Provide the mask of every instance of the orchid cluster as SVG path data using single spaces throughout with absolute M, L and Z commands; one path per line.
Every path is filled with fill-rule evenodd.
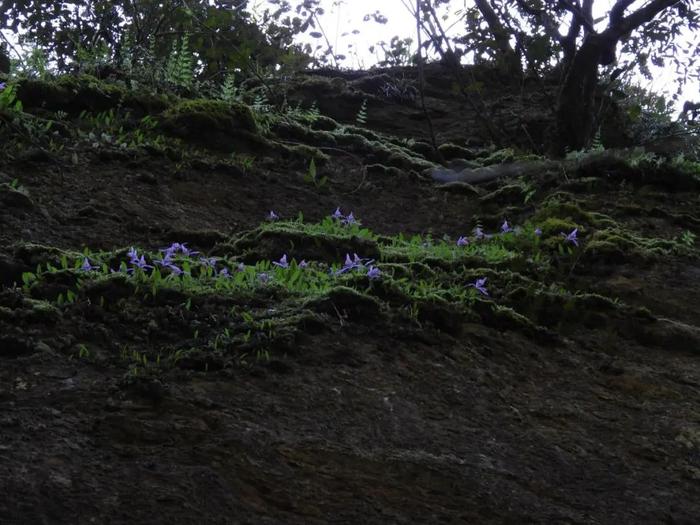
M 206 286 L 213 286 L 217 289 L 234 289 L 240 286 L 245 288 L 278 283 L 288 289 L 303 292 L 324 290 L 333 285 L 333 279 L 346 274 L 366 276 L 370 281 L 381 279 L 383 275 L 373 259 L 362 257 L 356 253 L 346 255 L 344 261 L 331 267 L 328 271 L 319 271 L 318 264 L 310 265 L 305 259 L 298 262 L 292 259 L 285 253 L 277 260 L 265 260 L 248 267 L 242 262 L 227 265 L 225 260 L 215 257 L 209 257 L 191 249 L 184 243 L 175 242 L 166 248 L 161 249 L 155 257 L 142 253 L 133 247 L 127 251 L 128 262 L 122 262 L 119 270 L 111 270 L 103 263 L 102 273 L 115 272 L 152 279 L 154 289 L 165 273 L 165 279 L 176 280 L 184 286 L 192 285 L 192 279 L 214 279 L 206 282 Z M 504 220 L 498 233 L 488 234 L 478 225 L 470 237 L 460 236 L 455 243 L 459 247 L 474 251 L 487 262 L 497 262 L 514 256 L 505 240 L 521 233 L 523 229 Z M 458 253 L 451 241 L 436 243 L 429 237 L 416 236 L 407 241 L 400 234 L 392 243 L 390 248 L 408 256 L 409 261 L 424 258 L 426 250 L 436 257 L 455 257 Z M 367 238 L 376 239 L 369 230 L 360 230 L 360 224 L 352 212 L 345 214 L 339 207 L 316 226 L 303 226 L 311 232 L 331 232 L 335 234 L 364 234 Z M 476 293 L 488 297 L 487 278 L 482 276 L 461 287 L 464 293 L 472 287 Z M 100 267 L 92 263 L 86 250 L 84 256 L 75 261 L 75 268 L 83 272 L 100 271 Z M 569 243 L 579 247 L 578 229 L 574 228 L 570 233 L 560 232 L 564 244 Z M 267 216 L 267 221 L 278 221 L 281 217 L 272 209 Z M 536 228 L 529 233 L 537 238 L 543 234 L 541 228 Z M 503 238 L 504 242 L 482 242 L 496 238 Z M 429 292 L 433 289 L 431 283 L 422 283 Z M 302 224 L 303 219 L 301 214 L 297 224 Z M 69 264 L 65 260 L 62 264 L 66 269 Z
M 474 238 L 476 241 L 493 239 L 494 234 L 486 234 L 480 226 L 477 226 L 473 231 Z M 500 228 L 500 234 L 506 234 L 511 233 L 518 234 L 522 230 L 518 227 L 512 227 L 505 219 Z M 563 237 L 565 242 L 569 242 L 578 247 L 577 228 L 568 234 L 561 232 L 561 236 Z M 469 238 L 465 236 L 461 236 L 456 240 L 456 245 L 460 247 L 468 246 L 470 242 Z M 533 233 L 538 237 L 542 235 L 542 230 L 538 227 L 536 227 Z
M 160 276 L 159 270 L 167 269 L 170 278 L 183 276 L 192 277 L 191 266 L 199 252 L 189 249 L 186 244 L 177 242 L 161 250 L 160 258 L 153 258 L 150 265 L 145 254 L 139 253 L 136 248 L 132 247 L 127 251 L 128 263 L 122 263 L 118 270 L 109 270 L 113 273 L 123 272 L 132 276 L 145 274 L 149 274 L 154 271 Z M 215 257 L 200 256 L 196 262 L 200 268 L 199 276 L 228 279 L 232 278 L 232 273 L 240 273 L 247 272 L 246 280 L 251 284 L 255 282 L 265 285 L 279 278 L 286 282 L 298 278 L 291 274 L 287 277 L 282 278 L 282 274 L 269 271 L 270 267 L 282 270 L 306 270 L 310 265 L 306 260 L 302 260 L 298 263 L 289 259 L 287 254 L 283 254 L 280 259 L 271 262 L 262 262 L 248 271 L 246 266 L 242 261 L 231 269 L 220 264 L 220 260 Z M 379 279 L 383 272 L 373 264 L 375 260 L 362 258 L 355 254 L 353 258 L 347 255 L 344 263 L 339 270 L 330 269 L 330 276 L 336 276 L 355 270 L 361 271 L 371 280 Z M 82 265 L 75 267 L 84 272 L 90 272 L 99 270 L 99 266 L 93 265 L 86 255 L 82 261 Z
M 343 214 L 338 206 L 335 211 L 331 216 L 334 219 L 341 223 L 342 225 L 347 226 L 360 225 L 359 221 L 357 220 L 352 212 L 346 215 Z
M 375 280 L 381 277 L 381 270 L 372 264 L 375 260 L 366 258 L 365 259 L 361 258 L 354 252 L 352 259 L 348 253 L 342 267 L 336 271 L 331 270 L 331 274 L 338 275 L 355 270 L 365 271 L 367 276 L 370 280 Z
M 290 264 L 288 261 L 287 254 L 284 254 L 279 261 L 273 261 L 272 264 L 280 268 L 285 269 L 290 268 Z M 308 267 L 308 262 L 305 260 L 301 260 L 297 265 L 298 268 L 304 269 Z

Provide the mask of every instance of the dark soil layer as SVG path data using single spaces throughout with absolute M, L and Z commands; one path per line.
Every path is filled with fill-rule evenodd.
M 273 128 L 263 143 L 255 142 L 254 164 L 243 167 L 227 155 L 198 147 L 183 153 L 145 147 L 123 148 L 69 141 L 61 150 L 35 146 L 3 150 L 0 166 L 0 308 L 0 524 L 164 523 L 497 523 L 696 524 L 700 513 L 700 272 L 696 235 L 700 234 L 700 184 L 696 174 L 644 165 L 623 170 L 615 163 L 576 173 L 543 172 L 521 181 L 500 180 L 481 187 L 437 186 L 418 169 L 436 160 L 420 155 L 368 169 L 366 158 L 379 153 L 319 136 L 294 140 Z M 480 297 L 465 307 L 448 301 L 420 304 L 418 318 L 378 283 L 353 299 L 339 293 L 303 304 L 273 293 L 241 297 L 173 292 L 143 298 L 113 280 L 69 303 L 57 304 L 53 290 L 63 277 L 22 290 L 22 277 L 59 250 L 123 250 L 131 246 L 155 251 L 177 240 L 201 251 L 244 260 L 256 251 L 235 252 L 240 233 L 256 228 L 273 209 L 285 220 L 302 212 L 306 222 L 318 222 L 340 205 L 377 234 L 470 235 L 477 223 L 493 233 L 506 218 L 512 225 L 541 225 L 550 265 L 540 273 L 536 261 L 445 265 L 451 284 L 468 288 L 475 275 L 489 275 L 489 297 Z M 211 342 L 223 328 L 241 326 L 239 309 L 283 325 L 264 345 L 227 343 L 221 349 Z M 406 140 L 425 136 L 419 110 L 372 99 L 370 106 L 393 118 L 385 129 Z M 279 149 L 304 143 L 330 157 L 318 162 L 323 184 L 308 181 L 308 157 Z M 378 262 L 387 284 L 415 268 L 388 255 Z M 558 251 L 570 226 L 579 228 L 580 247 L 571 255 Z M 448 87 L 431 95 L 447 120 L 451 95 Z M 455 141 L 461 129 L 464 149 L 470 137 L 454 115 L 450 129 Z M 300 247 L 282 237 L 271 246 L 280 254 Z

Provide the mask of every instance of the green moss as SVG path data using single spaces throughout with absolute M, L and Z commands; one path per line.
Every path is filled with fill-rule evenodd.
M 435 160 L 435 152 L 433 148 L 432 144 L 422 141 L 415 141 L 413 142 L 409 141 L 408 144 L 404 143 L 405 147 L 409 149 L 414 153 L 419 155 L 425 158 Z
M 333 131 L 339 128 L 340 124 L 332 118 L 320 115 L 315 118 L 311 124 L 311 129 L 318 131 Z
M 311 95 L 315 95 L 327 94 L 333 92 L 343 92 L 347 87 L 347 82 L 340 78 L 332 78 L 320 76 L 311 76 L 304 79 L 299 86 L 299 90 L 303 92 L 307 92 Z
M 519 203 L 523 203 L 525 196 L 525 191 L 521 184 L 516 183 L 512 184 L 507 184 L 490 193 L 480 197 L 480 201 L 485 204 L 493 204 L 501 206 L 509 204 Z
M 167 110 L 163 116 L 167 119 L 185 119 L 184 124 L 192 125 L 199 131 L 209 126 L 226 131 L 240 129 L 254 133 L 258 133 L 258 127 L 250 107 L 236 101 L 231 103 L 217 100 L 199 99 L 182 101 Z
M 554 236 L 560 236 L 561 233 L 568 233 L 575 229 L 579 229 L 579 234 L 585 233 L 585 229 L 579 224 L 570 220 L 566 220 L 557 218 L 548 218 L 541 222 L 536 222 L 541 231 L 544 238 Z
M 486 325 L 499 330 L 510 330 L 522 333 L 527 336 L 539 341 L 546 342 L 551 342 L 557 339 L 556 335 L 545 328 L 537 325 L 527 317 L 508 307 L 484 301 L 477 301 L 474 306 L 481 318 L 482 322 Z
M 319 131 L 311 129 L 304 125 L 292 120 L 280 120 L 273 125 L 271 129 L 276 136 L 285 139 L 300 142 L 314 146 L 326 146 L 335 147 L 337 144 L 336 135 L 327 131 Z
M 368 163 L 382 164 L 388 166 L 406 170 L 413 170 L 420 172 L 426 169 L 434 167 L 434 164 L 422 158 L 414 156 L 412 152 L 408 149 L 403 147 L 381 141 L 370 140 L 362 134 L 354 133 L 336 133 L 334 135 L 339 146 L 343 146 L 358 154 L 363 154 Z
M 368 175 L 374 175 L 386 177 L 397 177 L 401 176 L 405 172 L 395 167 L 387 166 L 380 164 L 371 164 L 366 166 L 366 170 Z
M 216 255 L 233 254 L 242 256 L 246 262 L 253 262 L 264 259 L 275 260 L 279 258 L 281 250 L 291 258 L 299 260 L 303 259 L 321 261 L 331 264 L 341 262 L 347 253 L 358 253 L 365 257 L 379 259 L 380 253 L 376 241 L 368 238 L 360 238 L 350 230 L 336 234 L 312 229 L 312 225 L 285 222 L 287 223 L 273 223 L 242 234 L 225 243 L 218 246 Z
M 669 255 L 678 249 L 678 244 L 672 240 L 645 238 L 617 228 L 594 231 L 585 245 L 585 260 L 590 263 L 597 262 L 619 263 L 629 260 L 652 260 Z
M 596 220 L 589 213 L 581 209 L 577 203 L 569 201 L 569 202 L 560 200 L 565 195 L 559 194 L 554 198 L 550 197 L 543 204 L 533 217 L 533 221 L 539 223 L 543 222 L 551 218 L 564 220 L 575 223 L 582 226 L 595 226 Z
M 211 149 L 242 152 L 246 153 L 269 149 L 270 143 L 259 135 L 259 128 L 249 107 L 240 103 L 231 103 L 215 100 L 196 99 L 183 101 L 168 109 L 162 116 L 160 124 L 162 129 L 167 133 L 185 140 Z
M 62 250 L 58 248 L 34 243 L 23 243 L 14 246 L 14 256 L 29 266 L 34 268 L 38 265 L 44 266 L 48 263 L 54 266 L 59 266 L 62 257 L 67 257 L 71 259 L 80 255 L 78 253 Z
M 476 157 L 473 151 L 467 148 L 450 143 L 445 143 L 438 146 L 438 150 L 446 160 L 459 159 L 473 160 Z
M 362 127 L 351 125 L 343 125 L 341 132 L 345 134 L 349 134 L 360 135 L 371 141 L 382 141 L 385 139 L 373 131 Z
M 89 75 L 65 75 L 52 80 L 25 79 L 18 84 L 17 97 L 22 103 L 25 109 L 40 108 L 55 111 L 64 111 L 71 114 L 77 114 L 83 111 L 99 112 L 118 107 L 125 97 L 126 90 L 119 86 L 99 80 Z
M 488 166 L 490 165 L 511 162 L 515 161 L 515 152 L 509 148 L 505 148 L 507 149 L 498 150 L 492 153 L 488 156 L 480 160 L 483 166 Z
M 318 148 L 304 144 L 290 145 L 276 143 L 278 148 L 281 150 L 282 156 L 287 156 L 301 160 L 308 164 L 312 158 L 315 162 L 319 166 L 326 164 L 330 159 L 330 157 L 324 153 Z
M 349 320 L 362 320 L 369 321 L 378 320 L 378 317 L 381 312 L 381 303 L 376 299 L 354 289 L 342 286 L 337 286 L 325 294 L 319 297 L 312 298 L 302 303 L 302 308 L 309 309 L 316 312 L 323 313 L 336 317 L 340 314 L 345 314 Z
M 133 91 L 131 90 L 126 92 L 122 100 L 122 106 L 133 111 L 134 116 L 138 118 L 148 115 L 156 115 L 161 113 L 174 103 L 176 103 L 175 97 L 171 95 L 153 93 L 148 91 L 143 90 Z
M 362 135 L 358 134 L 342 133 L 334 133 L 335 139 L 338 145 L 349 147 L 358 152 L 365 151 L 372 149 L 372 146 L 370 141 Z

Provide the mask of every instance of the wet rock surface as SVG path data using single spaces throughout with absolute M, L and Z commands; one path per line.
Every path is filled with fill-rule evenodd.
M 524 180 L 491 181 L 487 186 L 438 186 L 420 175 L 419 164 L 435 162 L 396 143 L 420 135 L 407 106 L 374 100 L 375 109 L 394 116 L 392 123 L 362 133 L 393 132 L 379 147 L 355 131 L 333 145 L 310 143 L 332 159 L 318 169 L 325 185 L 306 181 L 310 157 L 275 146 L 280 136 L 245 143 L 258 152 L 252 165 L 213 151 L 134 148 L 115 156 L 85 145 L 68 152 L 26 155 L 4 150 L 0 170 L 8 184 L 16 178 L 30 197 L 0 209 L 0 523 L 559 523 L 696 523 L 700 511 L 700 290 L 697 286 L 700 201 L 691 177 L 665 185 L 657 170 L 607 165 L 571 175 L 547 169 Z M 174 287 L 152 293 L 125 274 L 87 280 L 79 269 L 86 246 L 116 269 L 132 245 L 155 253 L 173 242 L 187 242 L 192 249 L 249 264 L 286 253 L 322 266 L 358 249 L 375 259 L 385 278 L 373 284 L 361 276 L 314 298 L 287 296 L 274 287 L 236 296 L 217 290 L 196 294 Z M 481 253 L 463 257 L 414 256 L 393 246 L 389 236 L 431 233 L 434 243 L 448 234 L 450 244 L 478 226 L 495 235 L 503 222 L 540 227 L 541 236 L 495 260 Z M 378 235 L 372 239 L 313 234 L 292 225 L 257 230 L 271 209 L 287 220 L 301 212 L 308 223 L 321 221 L 340 205 Z M 444 292 L 417 302 L 400 283 L 435 280 L 449 290 L 471 288 L 477 277 L 487 277 L 490 296 L 464 303 Z M 313 84 L 334 94 L 339 118 L 354 119 L 354 103 L 379 82 L 351 78 Z M 456 122 L 449 127 L 450 139 L 461 144 L 444 151 L 484 160 Z M 436 80 L 432 93 L 447 116 L 458 110 Z M 394 159 L 384 171 L 363 155 Z M 577 227 L 580 247 L 563 240 Z

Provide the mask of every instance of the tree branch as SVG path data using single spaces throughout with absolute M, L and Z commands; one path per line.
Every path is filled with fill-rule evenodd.
M 500 19 L 488 1 L 489 0 L 474 0 L 474 2 L 480 12 L 486 21 L 498 47 L 503 53 L 515 53 L 510 44 L 509 33 L 502 23 Z
M 624 16 L 624 11 L 636 0 L 618 0 L 612 8 L 609 15 L 609 26 L 614 27 L 618 25 L 622 20 Z
M 559 32 L 558 23 L 550 13 L 543 9 L 538 10 L 529 5 L 523 0 L 517 0 L 517 2 L 522 11 L 534 17 L 542 26 L 548 35 L 549 37 L 563 45 L 565 37 Z
M 424 62 L 422 52 L 421 23 L 420 16 L 420 0 L 416 0 L 416 9 L 414 15 L 416 24 L 417 46 L 417 61 L 419 80 L 419 90 L 421 106 L 422 110 L 427 122 L 432 146 L 434 152 L 441 162 L 445 162 L 438 148 L 432 120 L 428 111 L 425 100 L 425 83 Z
M 581 9 L 583 14 L 585 18 L 591 22 L 591 26 L 595 25 L 594 24 L 593 19 L 593 6 L 594 0 L 583 0 L 583 4 Z
M 653 0 L 653 1 L 624 18 L 615 26 L 608 28 L 605 33 L 611 32 L 607 35 L 617 40 L 644 24 L 651 21 L 657 14 L 670 7 L 681 2 L 681 0 Z M 624 2 L 628 0 L 620 0 Z
M 565 7 L 569 11 L 573 14 L 577 22 L 583 26 L 587 31 L 591 32 L 595 32 L 592 21 L 580 7 L 574 4 L 569 0 L 559 0 L 561 5 Z

